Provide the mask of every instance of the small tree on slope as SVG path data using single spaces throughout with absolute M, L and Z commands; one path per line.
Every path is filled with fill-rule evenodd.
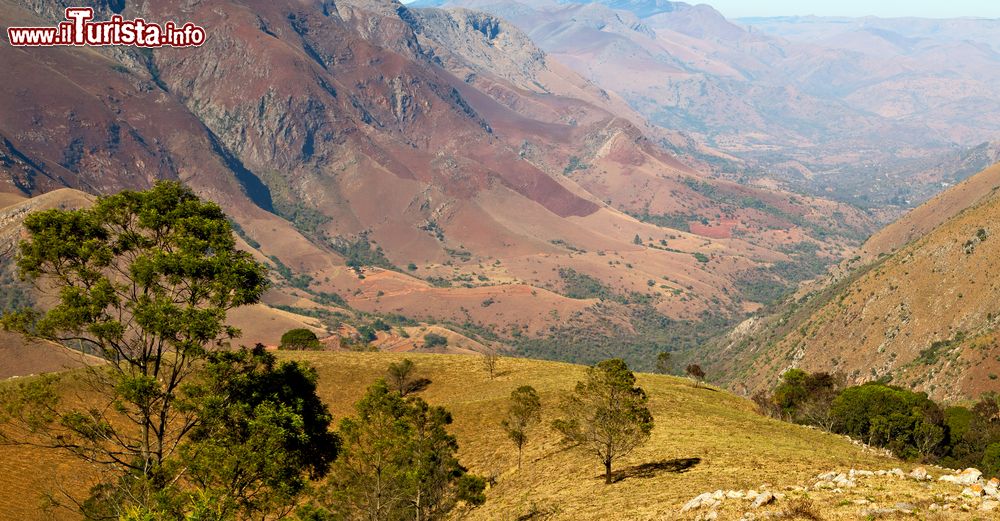
M 502 427 L 508 436 L 518 449 L 518 469 L 521 465 L 523 448 L 527 442 L 529 429 L 540 421 L 541 405 L 540 399 L 536 391 L 533 387 L 525 385 L 518 388 L 511 392 L 507 418 L 500 423 Z
M 608 359 L 588 369 L 585 380 L 578 382 L 574 391 L 562 404 L 562 411 L 566 417 L 555 421 L 552 426 L 563 435 L 564 440 L 596 455 L 605 466 L 605 484 L 612 483 L 612 466 L 615 460 L 627 455 L 634 449 L 647 441 L 653 426 L 653 418 L 647 406 L 648 398 L 643 389 L 634 386 L 636 379 L 624 361 L 619 359 Z

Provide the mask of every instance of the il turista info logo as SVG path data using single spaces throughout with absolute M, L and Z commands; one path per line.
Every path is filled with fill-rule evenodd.
M 65 20 L 54 27 L 8 27 L 7 32 L 8 40 L 12 46 L 105 46 L 118 45 L 148 48 L 165 47 L 196 47 L 202 45 L 206 38 L 205 29 L 190 22 L 182 25 L 172 21 L 168 21 L 161 24 L 148 22 L 141 18 L 127 20 L 116 14 L 106 21 L 94 21 L 94 10 L 89 7 L 70 7 L 65 9 Z

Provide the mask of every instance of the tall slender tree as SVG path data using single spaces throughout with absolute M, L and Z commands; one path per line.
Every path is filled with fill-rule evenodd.
M 528 440 L 529 430 L 541 420 L 541 403 L 539 395 L 533 387 L 526 385 L 518 388 L 511 392 L 507 417 L 500 424 L 510 439 L 518 449 L 518 470 L 521 466 L 523 449 Z

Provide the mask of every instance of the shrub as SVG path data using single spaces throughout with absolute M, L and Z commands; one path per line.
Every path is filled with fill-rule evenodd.
M 282 335 L 279 349 L 286 350 L 309 350 L 318 349 L 322 346 L 317 336 L 313 331 L 303 328 L 297 328 L 288 331 Z
M 424 337 L 424 347 L 428 348 L 439 347 L 447 346 L 449 340 L 445 336 L 434 333 L 427 333 Z

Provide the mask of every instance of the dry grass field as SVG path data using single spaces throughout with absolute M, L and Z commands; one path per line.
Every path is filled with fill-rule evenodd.
M 908 502 L 925 512 L 936 495 L 959 493 L 954 485 L 875 477 L 858 480 L 859 488 L 837 493 L 830 491 L 791 492 L 785 488 L 815 483 L 817 474 L 833 470 L 910 468 L 901 462 L 864 450 L 842 437 L 761 417 L 749 401 L 709 387 L 694 387 L 687 379 L 641 374 L 638 381 L 648 392 L 656 423 L 650 442 L 616 465 L 620 481 L 604 486 L 599 461 L 582 453 L 561 447 L 555 434 L 545 426 L 556 416 L 559 399 L 584 374 L 582 366 L 520 359 L 500 359 L 500 374 L 491 381 L 477 356 L 408 354 L 404 355 L 416 363 L 417 375 L 433 381 L 420 395 L 430 403 L 444 406 L 454 414 L 453 432 L 459 438 L 461 460 L 472 472 L 496 479 L 484 506 L 460 514 L 464 520 L 588 519 L 693 519 L 707 511 L 681 513 L 682 506 L 699 493 L 720 490 L 769 490 L 788 494 L 780 502 L 754 510 L 745 500 L 728 500 L 718 509 L 719 519 L 740 519 L 744 512 L 780 512 L 794 504 L 804 504 L 824 520 L 859 519 L 860 509 Z M 0 452 L 0 519 L 46 519 L 39 508 L 42 492 L 58 487 L 81 487 L 88 470 L 44 452 L 4 448 Z M 320 392 L 337 419 L 352 413 L 352 406 L 368 385 L 384 374 L 388 364 L 405 357 L 394 353 L 298 352 L 279 355 L 309 362 L 320 372 Z M 505 412 L 509 392 L 524 383 L 534 386 L 543 397 L 543 424 L 531 433 L 522 470 L 516 470 L 516 454 L 498 425 Z M 945 518 L 943 514 L 918 515 L 917 519 L 976 519 L 978 514 L 957 512 Z

